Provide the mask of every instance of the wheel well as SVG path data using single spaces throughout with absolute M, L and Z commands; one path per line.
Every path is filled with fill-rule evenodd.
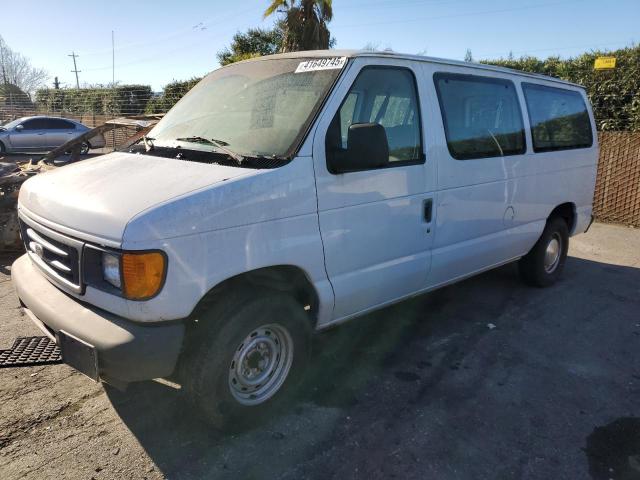
M 557 206 L 553 209 L 548 218 L 559 217 L 564 219 L 567 224 L 568 229 L 571 234 L 575 226 L 576 211 L 575 204 L 568 202 Z
M 6 147 L 2 141 L 0 141 L 0 151 L 3 151 L 3 153 L 6 149 Z
M 319 303 L 317 292 L 304 271 L 298 267 L 290 265 L 277 265 L 258 269 L 243 273 L 225 280 L 211 289 L 200 301 L 191 316 L 197 318 L 199 312 L 209 307 L 211 303 L 224 298 L 232 291 L 237 291 L 244 288 L 264 288 L 292 294 L 308 312 L 312 327 L 315 327 Z

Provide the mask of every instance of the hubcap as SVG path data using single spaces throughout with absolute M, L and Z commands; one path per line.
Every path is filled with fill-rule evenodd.
M 552 273 L 557 267 L 560 260 L 561 253 L 562 247 L 562 241 L 560 236 L 558 233 L 554 233 L 546 248 L 544 259 L 544 268 L 547 273 Z
M 289 372 L 293 359 L 293 342 L 287 329 L 279 324 L 270 324 L 255 329 L 247 335 L 237 348 L 229 369 L 229 385 L 231 393 L 238 402 L 244 405 L 257 405 L 269 399 L 277 392 L 284 382 Z

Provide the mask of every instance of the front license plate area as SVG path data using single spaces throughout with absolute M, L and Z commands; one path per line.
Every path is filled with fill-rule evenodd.
M 97 352 L 94 346 L 62 330 L 57 333 L 58 342 L 62 355 L 62 361 L 95 381 L 99 381 Z

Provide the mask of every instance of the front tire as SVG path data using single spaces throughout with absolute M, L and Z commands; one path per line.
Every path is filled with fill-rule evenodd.
M 258 294 L 248 294 L 212 307 L 199 320 L 196 328 L 202 332 L 192 332 L 197 339 L 186 355 L 181 373 L 183 388 L 189 400 L 211 425 L 230 430 L 243 429 L 269 416 L 292 396 L 306 366 L 310 354 L 311 331 L 309 319 L 302 306 L 290 296 L 277 292 L 263 292 Z
M 567 255 L 569 243 L 569 235 L 567 223 L 561 217 L 554 217 L 549 219 L 541 236 L 529 253 L 520 259 L 519 264 L 519 269 L 521 276 L 526 283 L 532 286 L 543 287 L 547 287 L 552 285 L 558 280 L 562 273 L 565 263 Z

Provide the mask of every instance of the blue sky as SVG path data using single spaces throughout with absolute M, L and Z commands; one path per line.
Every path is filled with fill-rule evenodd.
M 272 20 L 261 19 L 269 0 L 240 0 L 235 2 L 212 0 L 112 0 L 98 4 L 84 0 L 20 0 L 4 4 L 0 33 L 11 47 L 29 57 L 34 65 L 42 67 L 68 87 L 75 84 L 70 53 L 76 51 L 81 83 L 104 84 L 111 82 L 111 30 L 115 31 L 115 77 L 117 82 L 150 84 L 156 91 L 173 79 L 180 80 L 202 75 L 217 67 L 216 52 L 228 45 L 234 32 L 254 26 L 271 26 Z M 447 58 L 462 59 L 467 48 L 471 49 L 475 59 L 505 57 L 511 50 L 516 55 L 529 54 L 545 57 L 551 55 L 571 56 L 593 49 L 614 49 L 640 41 L 640 0 L 431 0 L 334 0 L 334 19 L 329 26 L 337 41 L 337 48 L 361 48 L 368 44 L 401 52 L 418 53 Z

